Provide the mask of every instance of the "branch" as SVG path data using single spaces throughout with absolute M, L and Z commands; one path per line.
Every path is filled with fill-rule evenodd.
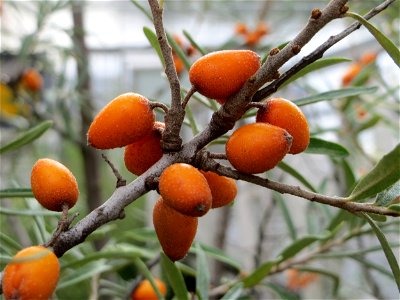
M 162 136 L 162 148 L 166 151 L 177 151 L 181 150 L 182 140 L 179 135 L 184 118 L 184 110 L 181 105 L 180 82 L 175 67 L 172 54 L 172 49 L 169 45 L 163 23 L 163 9 L 159 4 L 157 0 L 148 0 L 152 13 L 156 32 L 161 51 L 165 62 L 165 73 L 169 82 L 171 93 L 171 108 L 165 116 L 165 124 L 166 126 Z

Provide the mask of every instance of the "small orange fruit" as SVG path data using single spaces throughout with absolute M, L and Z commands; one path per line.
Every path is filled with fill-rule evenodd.
M 257 113 L 256 120 L 258 122 L 268 123 L 285 129 L 293 138 L 292 144 L 289 153 L 296 154 L 304 151 L 308 146 L 310 139 L 310 134 L 307 119 L 299 107 L 292 102 L 283 98 L 273 98 L 266 101 L 264 108 L 260 108 Z
M 241 22 L 237 22 L 239 23 L 236 23 L 235 29 L 235 33 L 239 35 L 243 35 L 247 34 L 248 30 L 247 26 L 245 26 L 247 25 Z
M 193 241 L 196 234 L 198 223 L 198 218 L 185 215 L 180 213 L 166 204 L 161 196 L 156 203 L 153 210 L 153 222 L 156 233 L 164 253 L 173 261 L 179 260 L 185 257 Z
M 43 86 L 43 79 L 39 72 L 35 69 L 34 68 L 30 68 L 26 70 L 25 70 L 23 74 L 22 73 L 21 82 L 23 87 L 33 92 L 37 92 L 41 90 Z
M 212 196 L 211 191 L 205 178 L 198 169 L 188 164 L 182 163 L 175 163 L 164 170 L 160 176 L 159 185 L 159 191 L 166 204 L 183 214 L 194 217 L 198 217 L 206 214 L 211 207 L 212 203 Z
M 203 171 L 199 171 L 203 174 L 207 181 L 211 191 L 212 195 L 212 208 L 216 208 L 221 207 L 227 205 L 233 201 L 236 196 L 237 192 L 237 187 L 236 183 L 234 179 L 223 176 L 211 171 Z
M 147 98 L 135 93 L 125 93 L 115 98 L 100 111 L 94 119 L 89 128 L 88 133 L 88 143 L 93 147 L 100 149 L 111 149 L 128 145 L 150 133 L 153 127 L 155 119 L 155 114 L 151 109 Z
M 367 52 L 363 54 L 359 60 L 359 63 L 362 65 L 367 65 L 372 63 L 376 60 L 377 54 L 376 52 Z
M 54 160 L 47 158 L 39 159 L 32 168 L 31 177 L 31 185 L 32 191 L 35 197 L 42 206 L 53 211 L 62 211 L 63 204 L 67 204 L 69 208 L 73 207 L 77 201 L 79 194 L 78 185 L 74 176 L 70 170 L 62 164 Z
M 31 246 L 20 251 L 15 255 L 12 261 L 8 263 L 4 271 L 2 286 L 4 295 L 6 299 L 35 300 L 46 300 L 50 298 L 56 287 L 59 276 L 59 268 L 60 270 L 58 259 L 54 253 L 45 247 L 39 246 Z
M 255 31 L 256 32 L 261 36 L 263 36 L 269 33 L 269 28 L 267 24 L 268 23 L 266 23 L 262 21 L 259 21 L 257 25 Z
M 348 86 L 361 71 L 362 69 L 362 65 L 358 63 L 354 63 L 350 65 L 342 77 L 342 85 L 344 86 Z
M 125 147 L 124 158 L 125 165 L 129 171 L 136 175 L 140 176 L 161 158 L 163 154 L 161 147 L 161 139 L 162 131 L 164 130 L 165 124 L 160 122 L 155 122 L 153 129 L 150 134 L 149 134 L 129 145 Z
M 154 289 L 149 280 L 145 280 L 141 281 L 137 287 L 136 287 L 131 296 L 131 300 L 158 300 L 158 297 Z M 164 282 L 157 278 L 154 278 L 155 283 L 161 295 L 165 296 L 167 292 L 167 290 L 166 286 Z
M 245 44 L 248 46 L 254 46 L 258 44 L 262 36 L 257 32 L 249 32 L 245 37 Z
M 178 75 L 182 73 L 183 72 L 185 67 L 184 68 L 184 64 L 183 62 L 179 57 L 178 55 L 174 54 L 173 57 L 173 59 L 176 71 Z
M 225 99 L 237 92 L 238 92 L 243 85 L 260 67 L 260 58 L 257 53 L 249 50 L 224 50 L 210 53 L 197 60 L 191 67 L 189 71 L 189 76 L 191 84 L 195 87 L 197 91 L 207 97 L 214 99 Z
M 265 123 L 251 123 L 243 126 L 239 128 L 231 135 L 226 144 L 226 153 L 229 161 L 238 171 L 249 174 L 262 173 L 275 167 L 284 157 L 289 150 L 292 142 L 292 138 L 288 132 L 282 128 Z

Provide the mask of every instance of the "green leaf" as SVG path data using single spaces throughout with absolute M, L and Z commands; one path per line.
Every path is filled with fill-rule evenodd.
M 396 283 L 399 290 L 400 290 L 400 270 L 399 265 L 393 252 L 384 234 L 383 233 L 380 229 L 370 217 L 369 215 L 365 213 L 361 213 L 361 214 L 367 221 L 370 225 L 374 231 L 381 245 L 386 257 L 393 274 Z
M 395 148 L 383 157 L 374 167 L 374 168 L 359 181 L 350 195 L 348 199 L 352 201 L 360 200 L 371 197 L 384 190 L 392 185 L 400 179 L 400 143 Z
M 143 27 L 143 31 L 150 44 L 156 52 L 163 66 L 164 67 L 165 67 L 165 63 L 161 50 L 156 34 L 149 28 L 147 27 Z
M 146 17 L 153 23 L 153 19 L 151 14 L 138 2 L 140 1 L 135 0 L 131 0 L 131 1 L 139 10 L 143 12 Z
M 39 124 L 23 133 L 16 138 L 16 139 L 9 143 L 5 145 L 0 147 L 0 154 L 3 154 L 9 151 L 13 151 L 20 148 L 25 145 L 30 143 L 37 139 L 54 124 L 53 123 L 50 119 Z
M 283 88 L 285 86 L 301 77 L 305 76 L 307 74 L 317 70 L 337 64 L 351 61 L 351 59 L 343 58 L 322 58 L 310 64 L 302 69 L 285 82 L 279 89 Z
M 264 285 L 274 292 L 279 298 L 273 298 L 275 299 L 294 300 L 299 300 L 301 299 L 299 295 L 295 293 L 290 291 L 290 290 L 279 285 L 271 282 L 267 282 L 269 283 L 265 283 Z
M 290 236 L 293 241 L 297 239 L 297 231 L 292 219 L 290 212 L 286 205 L 285 201 L 280 193 L 274 192 L 274 197 L 277 201 L 278 205 L 280 208 L 286 224 Z
M 373 127 L 378 123 L 380 122 L 382 118 L 378 115 L 374 115 L 366 121 L 361 124 L 356 130 L 356 131 L 354 132 L 359 133 L 363 131 Z
M 3 198 L 33 198 L 34 196 L 31 189 L 29 188 L 9 188 L 11 189 L 6 189 L 0 190 L 0 199 Z
M 184 30 L 183 33 L 185 36 L 189 41 L 193 47 L 199 51 L 201 55 L 206 55 L 207 53 L 207 51 L 206 51 L 200 46 L 195 41 L 192 37 L 188 32 Z
M 387 206 L 391 204 L 394 204 L 394 202 L 399 202 L 400 200 L 400 181 L 398 181 L 391 187 L 385 191 L 378 194 L 377 196 L 374 204 L 378 206 Z
M 278 265 L 282 258 L 278 258 L 278 259 L 264 263 L 254 271 L 248 276 L 247 277 L 243 279 L 243 283 L 246 288 L 252 287 L 254 286 L 264 279 L 276 265 Z
M 186 69 L 189 70 L 191 65 L 186 55 L 183 51 L 181 47 L 180 47 L 172 36 L 168 33 L 167 34 L 167 38 L 169 43 L 175 52 L 182 61 L 184 64 Z
M 335 157 L 344 157 L 349 155 L 349 151 L 347 149 L 340 145 L 336 143 L 317 138 L 311 136 L 310 141 L 310 142 L 307 149 L 305 151 L 306 153 L 315 154 L 320 154 L 327 155 Z
M 207 300 L 208 298 L 208 294 L 210 278 L 207 261 L 205 253 L 201 247 L 199 243 L 196 243 L 195 248 L 197 255 L 197 264 L 196 285 L 196 291 L 200 299 L 201 300 Z
M 384 275 L 391 279 L 393 278 L 393 274 L 389 271 L 384 268 L 381 264 L 374 263 L 369 259 L 367 259 L 361 256 L 352 256 L 348 258 L 350 258 L 362 264 L 366 267 L 377 271 L 383 275 Z
M 322 101 L 334 100 L 336 99 L 359 95 L 362 94 L 368 94 L 373 93 L 377 91 L 377 87 L 350 87 L 352 88 L 347 88 L 325 92 L 318 94 L 298 99 L 297 99 L 293 101 L 296 105 L 301 106 L 319 102 Z
M 26 216 L 53 216 L 57 217 L 60 216 L 60 213 L 56 212 L 49 211 L 45 210 L 41 210 L 33 209 L 35 210 L 29 209 L 30 210 L 13 209 L 2 207 L 0 207 L 0 215 L 2 214 L 7 215 Z
M 229 289 L 227 292 L 220 300 L 234 300 L 239 299 L 243 291 L 243 287 L 244 287 L 242 282 L 239 282 Z
M 6 245 L 13 250 L 19 251 L 22 247 L 18 242 L 4 233 L 0 231 L 0 240 L 2 245 Z
M 156 283 L 152 274 L 149 269 L 146 265 L 140 258 L 134 256 L 133 261 L 135 265 L 140 271 L 145 278 L 149 280 L 150 283 L 157 295 L 158 299 L 159 299 L 163 300 L 164 298 L 159 289 Z
M 299 172 L 287 164 L 282 161 L 278 164 L 278 166 L 279 168 L 291 175 L 302 183 L 304 184 L 304 186 L 314 192 L 318 192 L 317 191 L 307 179 L 302 176 Z
M 315 268 L 307 267 L 296 268 L 303 272 L 307 272 L 316 273 L 330 278 L 331 280 L 332 278 L 333 284 L 332 295 L 336 298 L 338 290 L 340 283 L 340 277 L 336 274 L 332 272 L 328 271 L 324 269 Z
M 341 166 L 343 172 L 343 176 L 345 180 L 346 188 L 346 195 L 349 194 L 354 187 L 356 182 L 356 178 L 352 169 L 350 165 L 346 159 L 342 159 L 340 162 L 340 166 Z
M 382 250 L 382 248 L 379 244 L 379 246 L 369 247 L 371 248 L 353 250 L 337 251 L 333 251 L 328 253 L 318 254 L 314 256 L 314 258 L 319 259 L 327 259 L 338 258 L 342 258 L 361 255 Z M 392 248 L 399 248 L 400 244 L 399 243 L 390 244 L 391 249 Z
M 173 262 L 163 253 L 160 254 L 161 258 L 161 265 L 163 269 L 166 273 L 168 280 L 174 292 L 176 297 L 181 300 L 188 300 L 188 292 L 182 274 Z
M 202 249 L 206 254 L 206 255 L 211 257 L 221 262 L 225 263 L 234 268 L 237 270 L 241 270 L 242 268 L 241 264 L 236 260 L 229 256 L 225 253 L 219 249 L 202 243 L 200 243 Z M 190 252 L 193 252 L 193 249 L 191 247 Z
M 391 205 L 387 208 L 389 209 L 397 212 L 400 213 L 400 204 L 394 204 L 392 205 Z
M 385 50 L 396 64 L 399 68 L 400 66 L 400 51 L 396 45 L 388 38 L 373 25 L 361 16 L 355 13 L 351 12 L 347 13 L 346 14 L 346 15 L 355 19 L 363 25 L 364 25 L 380 44 Z

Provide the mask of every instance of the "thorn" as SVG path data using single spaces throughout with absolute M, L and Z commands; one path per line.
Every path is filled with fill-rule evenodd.
M 318 8 L 316 8 L 312 10 L 311 14 L 311 18 L 316 20 L 320 18 L 322 14 L 321 10 Z
M 274 48 L 270 50 L 269 55 L 272 56 L 273 56 L 279 53 L 280 51 L 280 49 L 278 48 Z

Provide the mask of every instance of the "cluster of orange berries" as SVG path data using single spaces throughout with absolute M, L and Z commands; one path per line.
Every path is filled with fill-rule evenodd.
M 264 36 L 268 34 L 270 30 L 268 25 L 264 22 L 263 21 L 259 21 L 256 26 L 254 30 L 249 30 L 249 29 L 246 24 L 242 23 L 243 22 L 238 22 L 235 27 L 235 34 L 243 37 L 246 45 L 252 47 L 256 46 Z
M 343 86 L 347 86 L 351 84 L 351 83 L 360 73 L 366 66 L 374 62 L 376 59 L 377 54 L 374 52 L 365 52 L 360 58 L 360 59 L 353 63 L 349 65 L 349 66 L 346 71 L 342 77 L 342 84 Z
M 6 267 L 4 271 L 3 284 L 3 292 L 6 299 L 49 299 L 55 290 L 59 276 L 59 264 L 58 259 L 52 251 L 42 246 L 32 246 L 23 249 L 17 253 Z M 42 206 L 52 211 L 62 211 L 64 207 L 71 208 L 76 204 L 79 194 L 78 185 L 76 179 L 69 169 L 62 164 L 52 159 L 45 158 L 38 160 L 32 168 L 31 177 L 31 183 L 32 191 L 35 197 Z

